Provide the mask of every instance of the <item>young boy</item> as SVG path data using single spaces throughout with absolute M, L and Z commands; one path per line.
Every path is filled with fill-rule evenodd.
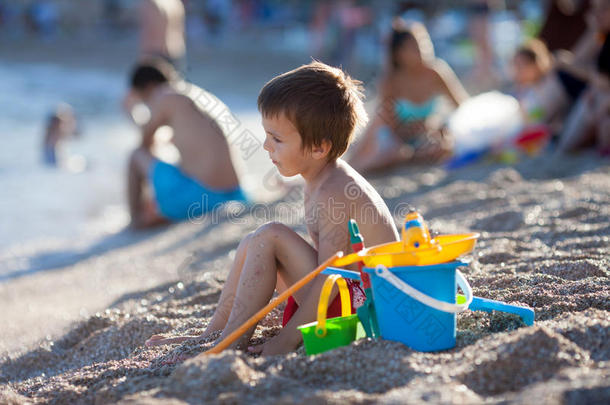
M 142 127 L 142 145 L 132 153 L 129 163 L 128 188 L 129 207 L 133 226 L 137 228 L 150 226 L 170 220 L 177 221 L 200 215 L 229 200 L 246 201 L 232 163 L 227 140 L 219 125 L 199 100 L 214 100 L 215 111 L 219 111 L 221 102 L 213 96 L 194 85 L 171 80 L 171 67 L 160 61 L 137 66 L 132 73 L 129 102 L 134 103 L 138 100 L 146 104 L 150 111 L 150 118 Z M 165 124 L 173 129 L 172 142 L 180 153 L 179 167 L 163 162 L 154 157 L 151 151 L 156 130 Z M 154 192 L 154 202 L 147 202 L 143 196 L 143 188 L 149 182 Z M 126 108 L 131 111 L 130 104 Z
M 279 293 L 298 281 L 337 251 L 351 252 L 347 223 L 351 217 L 356 220 L 367 244 L 374 245 L 397 240 L 398 236 L 390 211 L 382 199 L 369 183 L 340 158 L 347 148 L 357 125 L 366 120 L 361 98 L 359 82 L 351 79 L 340 70 L 318 62 L 314 62 L 276 77 L 266 84 L 259 95 L 258 104 L 266 134 L 264 147 L 281 174 L 285 176 L 301 175 L 305 181 L 304 200 L 306 225 L 313 246 L 288 227 L 279 223 L 268 223 L 246 237 L 237 248 L 236 256 L 212 319 L 201 336 L 171 338 L 155 335 L 146 344 L 151 345 L 173 343 L 206 336 L 221 329 L 223 339 L 270 301 L 276 288 Z M 248 348 L 253 352 L 262 352 L 263 356 L 293 351 L 301 341 L 301 335 L 296 326 L 316 320 L 317 301 L 326 276 L 319 276 L 293 296 L 295 303 L 291 316 L 284 316 L 285 325 L 281 332 L 261 346 Z M 242 347 L 247 343 L 255 328 L 251 328 L 233 347 Z M 356 285 L 351 284 L 352 302 L 358 294 Z M 339 299 L 337 292 L 333 291 L 331 302 Z

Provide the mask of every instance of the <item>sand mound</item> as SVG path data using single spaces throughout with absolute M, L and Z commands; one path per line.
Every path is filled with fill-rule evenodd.
M 0 385 L 0 403 L 7 405 L 16 405 L 33 403 L 25 397 L 17 393 L 12 389 L 6 385 Z
M 507 341 L 503 341 L 496 347 L 485 347 L 485 356 L 480 356 L 475 360 L 473 370 L 459 377 L 463 383 L 473 390 L 482 395 L 494 395 L 510 391 L 516 391 L 533 383 L 550 379 L 559 370 L 564 367 L 575 366 L 586 366 L 589 362 L 589 355 L 576 345 L 558 334 L 544 327 L 535 327 L 517 332 Z

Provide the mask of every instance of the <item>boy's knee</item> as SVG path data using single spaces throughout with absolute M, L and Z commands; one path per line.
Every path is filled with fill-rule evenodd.
M 269 239 L 280 237 L 281 235 L 291 231 L 287 226 L 281 223 L 277 222 L 270 222 L 261 226 L 254 232 L 253 237 Z
M 247 249 L 255 233 L 256 232 L 251 232 L 248 234 L 242 239 L 238 248 L 243 248 Z

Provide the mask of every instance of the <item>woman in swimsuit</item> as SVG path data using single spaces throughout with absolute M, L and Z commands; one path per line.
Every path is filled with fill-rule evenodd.
M 435 58 L 433 46 L 428 33 L 424 26 L 418 23 L 408 25 L 403 19 L 396 19 L 393 24 L 391 37 L 389 43 L 389 62 L 380 84 L 379 102 L 374 116 L 361 141 L 357 144 L 349 163 L 360 172 L 375 170 L 402 163 L 418 161 L 425 162 L 436 160 L 451 154 L 451 143 L 447 136 L 438 128 L 434 128 L 430 119 L 435 109 L 440 96 L 446 96 L 456 107 L 469 96 L 452 70 L 445 61 Z

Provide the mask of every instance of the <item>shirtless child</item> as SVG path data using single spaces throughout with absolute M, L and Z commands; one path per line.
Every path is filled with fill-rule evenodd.
M 390 211 L 380 196 L 368 182 L 339 157 L 346 151 L 356 126 L 366 120 L 359 84 L 340 70 L 318 62 L 314 62 L 276 77 L 266 84 L 259 95 L 258 104 L 266 134 L 264 147 L 272 161 L 283 176 L 301 175 L 305 181 L 304 200 L 306 225 L 312 245 L 287 226 L 280 223 L 265 224 L 244 238 L 237 248 L 235 259 L 226 281 L 215 312 L 205 331 L 200 336 L 166 337 L 157 334 L 147 341 L 147 345 L 175 343 L 204 337 L 216 331 L 222 331 L 221 339 L 226 337 L 270 301 L 275 290 L 281 292 L 299 280 L 338 251 L 351 252 L 347 223 L 351 217 L 356 220 L 367 243 L 374 245 L 397 240 L 398 236 Z M 326 276 L 319 276 L 292 296 L 296 307 L 291 315 L 284 317 L 285 324 L 280 333 L 261 346 L 248 348 L 253 352 L 260 352 L 264 355 L 280 354 L 294 350 L 302 340 L 297 326 L 315 320 L 318 298 Z M 232 346 L 245 347 L 254 331 L 254 327 Z M 350 283 L 352 302 L 362 293 L 357 283 Z M 332 292 L 330 309 L 338 299 L 337 291 Z
M 150 119 L 142 127 L 142 145 L 132 153 L 129 163 L 128 188 L 129 207 L 133 227 L 140 228 L 171 220 L 177 221 L 201 215 L 230 200 L 245 201 L 230 155 L 228 142 L 221 128 L 206 109 L 198 100 L 215 100 L 214 106 L 217 110 L 222 103 L 208 92 L 194 85 L 172 80 L 171 67 L 160 62 L 138 65 L 131 75 L 131 93 L 150 108 Z M 172 142 L 180 154 L 180 165 L 176 166 L 160 161 L 151 152 L 156 130 L 163 125 L 171 127 L 173 134 Z M 149 183 L 154 193 L 154 201 L 146 201 L 143 190 Z

